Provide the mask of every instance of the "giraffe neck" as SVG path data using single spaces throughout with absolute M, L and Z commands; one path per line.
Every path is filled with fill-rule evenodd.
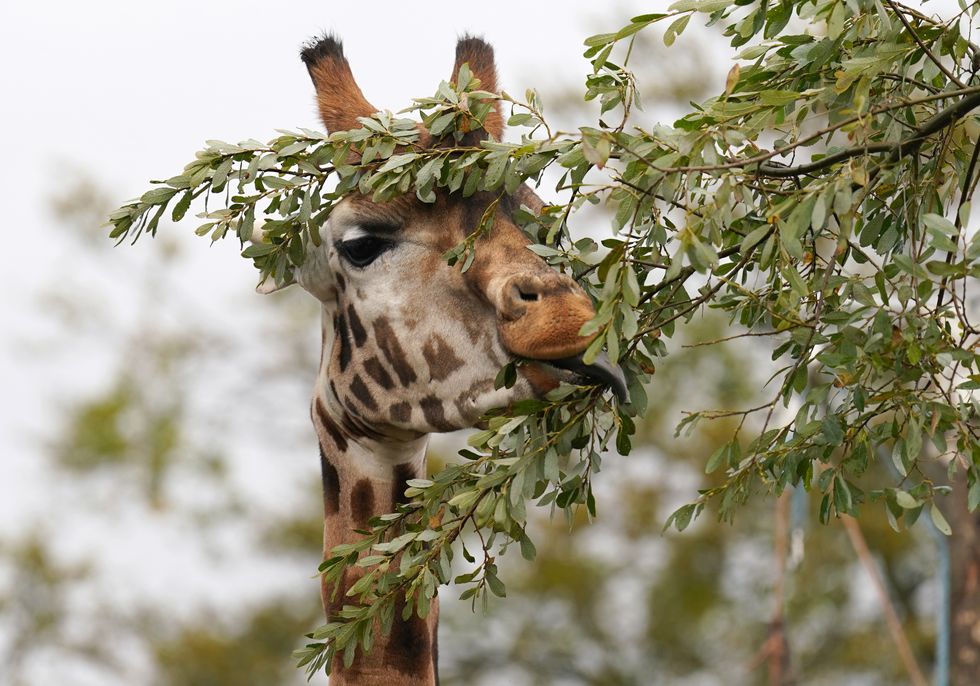
M 367 529 L 372 517 L 394 511 L 396 503 L 403 502 L 407 480 L 415 478 L 425 478 L 427 435 L 411 435 L 399 440 L 383 437 L 343 410 L 326 378 L 324 361 L 315 391 L 312 416 L 319 443 L 324 497 L 324 557 L 337 544 L 353 542 L 363 536 L 355 531 Z M 388 636 L 376 635 L 374 646 L 368 654 L 359 653 L 351 667 L 345 669 L 341 659 L 335 659 L 331 669 L 330 686 L 435 686 L 438 682 L 436 663 L 437 645 L 438 601 L 433 599 L 429 615 L 423 620 L 414 615 L 408 620 L 401 619 L 402 605 L 396 605 L 394 623 Z M 328 620 L 345 604 L 345 591 L 364 573 L 360 568 L 348 568 L 341 587 L 334 596 L 332 585 L 321 584 L 321 596 Z

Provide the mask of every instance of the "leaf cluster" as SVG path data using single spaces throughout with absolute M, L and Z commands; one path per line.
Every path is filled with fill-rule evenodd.
M 473 601 L 505 593 L 494 561 L 512 543 L 528 558 L 534 549 L 524 530 L 529 502 L 571 514 L 581 506 L 595 513 L 590 484 L 607 444 L 629 453 L 634 418 L 646 411 L 645 387 L 676 328 L 710 306 L 730 317 L 733 337 L 756 336 L 772 367 L 767 402 L 755 407 L 691 411 L 677 431 L 720 416 L 740 418 L 731 439 L 704 462 L 725 478 L 669 517 L 668 524 L 683 530 L 710 502 L 726 520 L 753 494 L 799 486 L 820 493 L 823 522 L 879 501 L 894 527 L 909 526 L 926 509 L 941 531 L 949 528 L 933 500 L 946 492 L 944 473 L 967 470 L 971 510 L 980 505 L 980 457 L 975 390 L 980 387 L 980 362 L 969 287 L 980 273 L 980 241 L 970 225 L 980 139 L 978 49 L 969 38 L 977 3 L 944 22 L 889 0 L 682 0 L 663 13 L 636 16 L 626 27 L 585 41 L 592 67 L 583 97 L 600 100 L 600 119 L 572 133 L 553 132 L 533 91 L 523 101 L 482 91 L 467 72 L 415 105 L 423 124 L 382 113 L 361 120 L 362 128 L 327 136 L 310 131 L 286 132 L 269 143 L 212 143 L 182 172 L 112 214 L 112 236 L 121 239 L 154 232 L 165 210 L 179 220 L 197 197 L 225 194 L 222 208 L 203 212 L 199 232 L 217 240 L 232 232 L 265 278 L 286 285 L 338 200 L 355 191 L 382 201 L 408 193 L 431 203 L 438 193 L 510 195 L 523 183 L 539 184 L 550 168 L 565 202 L 518 217 L 543 259 L 576 277 L 595 300 L 597 313 L 581 333 L 596 334 L 585 361 L 606 350 L 630 378 L 630 403 L 610 406 L 595 392 L 563 386 L 546 400 L 509 408 L 472 437 L 463 462 L 409 488 L 410 504 L 373 522 L 361 541 L 335 549 L 320 571 L 332 582 L 353 566 L 362 571 L 340 610 L 299 656 L 311 671 L 371 646 L 375 620 L 388 629 L 396 611 L 425 617 L 437 586 L 455 580 Z M 696 15 L 718 25 L 739 52 L 722 90 L 676 121 L 647 129 L 634 125 L 640 87 L 630 71 L 631 43 L 641 31 L 665 25 L 664 42 L 674 45 Z M 518 142 L 472 141 L 496 100 L 512 109 L 508 122 L 522 131 Z M 571 232 L 575 212 L 595 203 L 611 209 L 612 235 L 599 242 Z M 447 261 L 466 270 L 476 246 L 472 239 L 447 253 Z M 871 462 L 888 465 L 892 479 L 866 482 Z M 483 548 L 474 556 L 464 545 L 463 531 L 476 532 Z M 458 548 L 470 570 L 453 578 Z M 509 364 L 497 380 L 504 386 L 516 376 Z

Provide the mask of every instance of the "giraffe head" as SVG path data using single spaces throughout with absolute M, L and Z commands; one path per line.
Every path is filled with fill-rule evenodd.
M 321 247 L 312 248 L 295 280 L 324 304 L 326 318 L 321 376 L 344 415 L 363 431 L 386 433 L 446 431 L 472 426 L 486 410 L 545 393 L 561 380 L 582 381 L 583 377 L 611 385 L 620 396 L 626 391 L 621 371 L 603 361 L 586 367 L 579 359 L 592 338 L 578 335 L 582 325 L 595 315 L 589 296 L 568 276 L 558 273 L 527 248 L 529 241 L 511 217 L 522 204 L 537 212 L 543 205 L 530 188 L 525 186 L 499 202 L 491 227 L 476 241 L 474 261 L 465 272 L 446 263 L 443 254 L 464 240 L 477 226 L 494 196 L 484 193 L 469 197 L 441 192 L 433 203 L 423 203 L 410 194 L 381 204 L 359 195 L 351 195 L 337 205 L 321 229 Z M 322 121 L 330 133 L 359 127 L 357 119 L 377 112 L 358 88 L 338 40 L 324 36 L 301 52 L 314 84 Z M 497 90 L 492 48 L 479 39 L 465 38 L 458 42 L 453 79 L 465 62 L 484 90 Z M 494 380 L 503 365 L 516 357 L 536 361 L 520 366 L 517 384 L 510 388 L 494 389 Z M 496 107 L 485 119 L 485 134 L 500 139 L 504 123 Z

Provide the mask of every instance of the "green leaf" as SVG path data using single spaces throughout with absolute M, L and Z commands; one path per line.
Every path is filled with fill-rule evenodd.
M 709 474 L 717 470 L 721 466 L 726 463 L 729 451 L 729 444 L 724 444 L 714 451 L 707 462 L 705 468 L 705 473 Z
M 953 223 L 945 217 L 937 214 L 928 213 L 923 216 L 923 222 L 926 227 L 934 229 L 948 236 L 956 236 L 958 232 Z
M 951 527 L 937 505 L 933 504 L 930 508 L 930 516 L 933 523 L 940 532 L 947 536 L 951 536 L 952 532 Z
M 921 502 L 905 491 L 901 490 L 896 490 L 894 494 L 897 504 L 904 509 L 913 509 L 920 506 Z
M 504 584 L 495 574 L 488 570 L 486 573 L 486 582 L 491 592 L 495 595 L 501 598 L 506 597 L 506 589 Z
M 968 508 L 970 512 L 976 511 L 980 505 L 980 478 L 978 478 L 973 481 L 969 488 L 968 495 Z
M 681 0 L 670 5 L 669 10 L 672 12 L 680 12 L 692 10 L 705 13 L 711 13 L 716 11 L 734 7 L 734 4 L 728 0 Z
M 193 197 L 191 191 L 185 192 L 174 206 L 171 217 L 175 223 L 180 221 L 185 215 L 191 203 L 192 197 Z
M 164 204 L 172 198 L 178 191 L 177 189 L 166 187 L 152 189 L 143 194 L 140 198 L 140 202 L 150 205 L 155 205 Z
M 685 29 L 692 15 L 688 14 L 677 19 L 669 25 L 664 34 L 663 40 L 665 45 L 669 47 L 674 43 L 676 39 Z
M 278 250 L 278 246 L 273 244 L 265 243 L 258 243 L 247 246 L 241 253 L 242 257 L 251 258 L 261 257 L 272 253 Z
M 759 245 L 769 234 L 772 230 L 771 226 L 764 224 L 751 232 L 742 240 L 739 251 L 743 256 Z
M 766 90 L 759 93 L 757 97 L 762 104 L 773 106 L 782 106 L 794 102 L 802 97 L 802 94 L 795 91 L 777 90 Z

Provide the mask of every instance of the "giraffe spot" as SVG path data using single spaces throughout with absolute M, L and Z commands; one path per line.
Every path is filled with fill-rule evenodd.
M 402 463 L 394 466 L 392 488 L 392 505 L 405 504 L 411 500 L 405 495 L 405 490 L 408 488 L 407 481 L 414 478 L 418 478 L 413 467 L 410 463 Z
M 411 417 L 411 405 L 407 402 L 400 402 L 392 405 L 389 410 L 389 414 L 392 420 L 396 422 L 405 423 L 409 422 Z
M 364 366 L 366 373 L 380 386 L 386 390 L 391 390 L 394 386 L 393 380 L 377 357 L 372 356 L 365 361 Z
M 320 448 L 320 460 L 325 514 L 330 515 L 338 513 L 339 509 L 340 485 L 338 472 L 334 466 L 327 457 L 321 443 Z
M 342 274 L 336 273 L 335 275 L 336 279 L 336 283 L 339 291 L 343 292 L 346 288 L 346 282 Z
M 385 357 L 395 372 L 402 386 L 407 386 L 418 378 L 409 363 L 406 355 L 392 327 L 385 317 L 380 317 L 373 322 L 375 338 Z
M 359 374 L 355 374 L 350 383 L 350 389 L 356 399 L 360 402 L 362 406 L 369 410 L 374 411 L 378 409 L 374 398 L 362 379 Z
M 339 313 L 335 317 L 334 321 L 337 341 L 339 345 L 339 363 L 341 371 L 345 371 L 349 365 L 351 360 L 351 351 L 348 328 L 346 320 L 343 314 Z
M 443 380 L 462 367 L 464 363 L 454 352 L 445 340 L 439 334 L 434 334 L 426 343 L 422 351 L 430 372 L 431 379 L 437 381 Z
M 363 325 L 352 304 L 347 307 L 347 312 L 351 333 L 353 334 L 354 342 L 357 347 L 363 346 L 367 339 L 367 333 Z
M 444 410 L 442 402 L 435 396 L 431 395 L 422 399 L 419 403 L 426 421 L 431 426 L 439 431 L 452 431 L 458 428 L 447 421 L 444 414 Z
M 315 409 L 317 417 L 321 424 L 336 446 L 341 452 L 345 452 L 348 448 L 348 443 L 346 438 L 341 430 L 329 415 L 321 398 L 317 397 L 315 401 Z
M 370 519 L 373 515 L 374 505 L 374 495 L 373 488 L 370 481 L 365 478 L 361 478 L 356 484 L 351 492 L 350 501 L 352 519 L 355 526 L 361 528 L 366 528 Z
M 430 652 L 431 644 L 428 623 L 414 614 L 407 620 L 401 619 L 405 604 L 403 596 L 395 604 L 395 618 L 391 628 L 390 639 L 384 654 L 384 664 L 407 676 L 417 677 L 425 673 L 432 659 Z

